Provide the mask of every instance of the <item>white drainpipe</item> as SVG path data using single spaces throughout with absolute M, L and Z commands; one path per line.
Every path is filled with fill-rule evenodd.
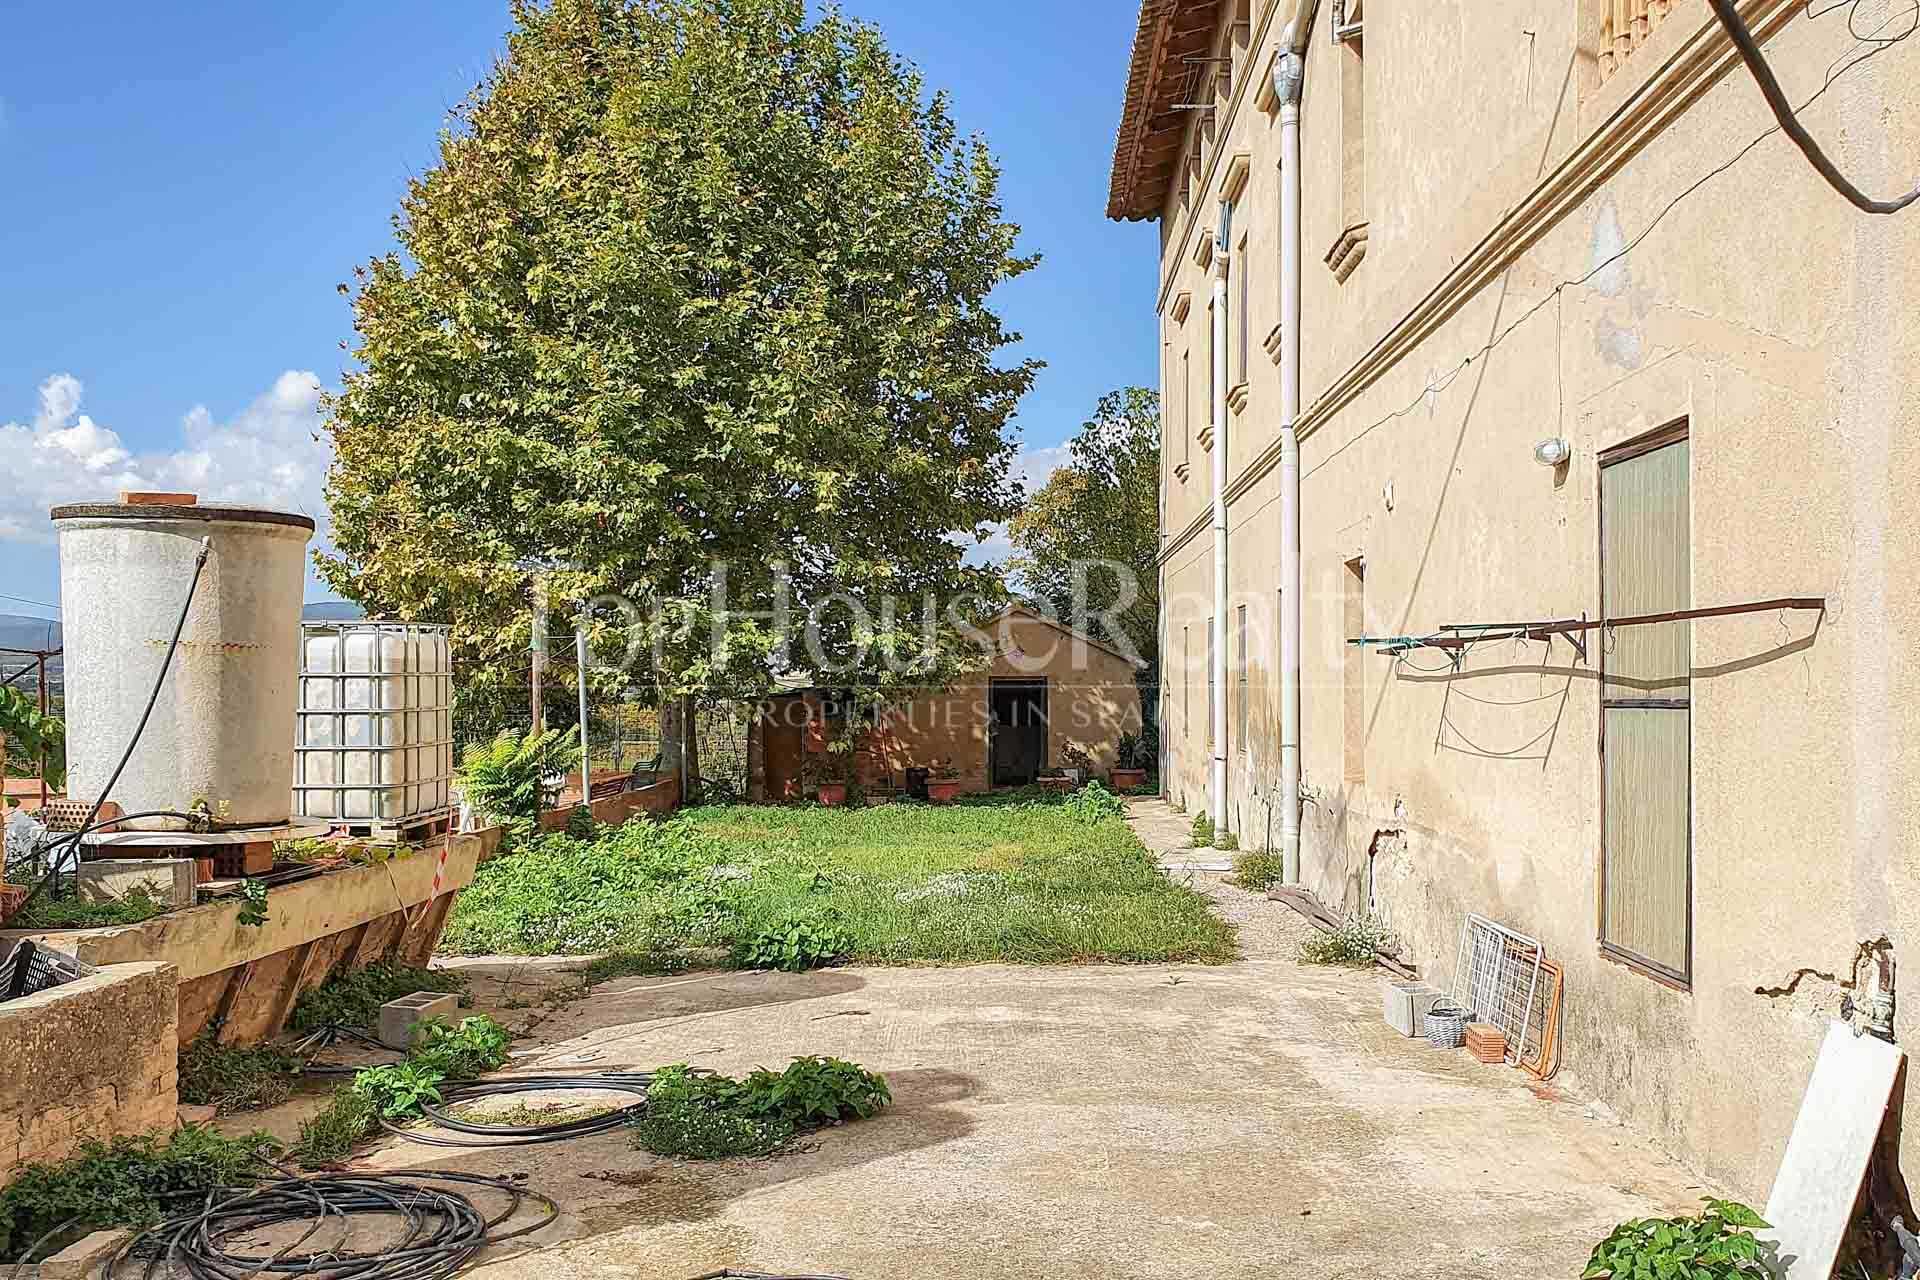
M 1281 345 L 1280 588 L 1282 877 L 1288 884 L 1301 882 L 1301 689 L 1302 683 L 1300 461 L 1297 426 L 1301 410 L 1301 219 L 1300 122 L 1305 46 L 1317 0 L 1296 0 L 1294 17 L 1284 30 L 1282 51 L 1274 66 L 1274 87 L 1280 106 L 1281 181 L 1280 186 Z
M 1212 455 L 1211 459 L 1214 580 L 1214 608 L 1210 680 L 1213 686 L 1212 727 L 1213 745 L 1209 785 L 1209 810 L 1214 822 L 1216 845 L 1229 830 L 1227 795 L 1227 615 L 1229 595 L 1226 489 L 1228 469 L 1228 356 L 1227 277 L 1229 262 L 1231 202 L 1220 202 L 1212 269 Z

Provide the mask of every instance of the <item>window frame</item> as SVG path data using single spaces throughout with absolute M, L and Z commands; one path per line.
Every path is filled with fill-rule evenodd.
M 1691 994 L 1695 959 L 1695 857 L 1692 695 L 1690 685 L 1686 699 L 1609 698 L 1604 627 L 1598 635 L 1596 666 L 1598 698 L 1596 731 L 1598 748 L 1598 847 L 1596 851 L 1596 944 L 1601 957 L 1680 993 Z M 1607 872 L 1608 862 L 1606 714 L 1609 709 L 1685 710 L 1687 717 L 1687 780 L 1685 878 L 1685 971 L 1678 971 L 1612 943 L 1607 936 Z M 1605 473 L 1614 466 L 1683 442 L 1691 445 L 1690 418 L 1683 416 L 1658 428 L 1600 452 L 1596 460 L 1594 487 L 1596 519 L 1599 615 L 1603 622 L 1608 616 L 1607 605 Z M 1689 506 L 1692 492 L 1692 459 L 1690 454 L 1688 480 Z M 1691 567 L 1693 551 L 1690 537 L 1687 557 Z

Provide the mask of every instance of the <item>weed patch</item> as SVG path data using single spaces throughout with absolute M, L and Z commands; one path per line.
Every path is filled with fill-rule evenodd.
M 335 1093 L 326 1107 L 301 1125 L 292 1152 L 302 1166 L 310 1169 L 336 1165 L 345 1161 L 354 1149 L 375 1127 L 378 1113 L 375 1104 L 365 1096 L 351 1088 L 343 1088 Z
M 171 905 L 158 899 L 143 885 L 136 885 L 125 894 L 113 901 L 95 902 L 73 898 L 54 900 L 44 895 L 38 896 L 23 910 L 8 921 L 8 927 L 18 929 L 80 929 L 138 924 L 168 912 Z
M 376 964 L 337 975 L 301 996 L 289 1019 L 289 1027 L 301 1032 L 331 1025 L 363 1027 L 374 1023 L 380 1006 L 394 999 L 420 991 L 456 993 L 464 994 L 468 980 L 458 972 L 385 964 Z
M 1311 964 L 1356 967 L 1370 967 L 1375 961 L 1377 951 L 1391 954 L 1399 946 L 1396 937 L 1384 922 L 1375 917 L 1354 915 L 1349 917 L 1332 933 L 1317 933 L 1302 944 L 1300 954 L 1303 961 Z
M 260 1109 L 276 1105 L 292 1095 L 300 1064 L 296 1055 L 271 1045 L 235 1046 L 221 1044 L 210 1035 L 202 1034 L 180 1050 L 178 1065 L 179 1101 L 192 1105 L 213 1105 L 223 1112 Z
M 34 1258 L 43 1258 L 95 1230 L 118 1227 L 144 1227 L 160 1220 L 178 1197 L 252 1183 L 268 1171 L 256 1154 L 275 1145 L 263 1132 L 230 1139 L 206 1127 L 188 1126 L 164 1137 L 146 1135 L 116 1138 L 111 1142 L 87 1141 L 75 1155 L 57 1163 L 32 1165 L 18 1171 L 0 1196 L 0 1263 L 20 1261 L 31 1248 Z
M 1271 851 L 1243 852 L 1233 860 L 1233 871 L 1231 882 L 1246 889 L 1259 891 L 1284 882 L 1284 865 L 1282 855 Z
M 647 1112 L 636 1126 L 635 1143 L 656 1154 L 676 1158 L 703 1160 L 769 1155 L 801 1133 L 874 1115 L 892 1100 L 884 1079 L 852 1063 L 833 1058 L 798 1058 L 782 1073 L 759 1069 L 744 1080 L 696 1072 L 682 1063 L 659 1070 L 649 1090 Z

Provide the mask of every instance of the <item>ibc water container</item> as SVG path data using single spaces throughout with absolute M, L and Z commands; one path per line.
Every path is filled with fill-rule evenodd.
M 444 812 L 449 806 L 452 773 L 451 672 L 448 627 L 377 622 L 312 622 L 303 624 L 294 811 L 301 818 L 354 825 L 393 826 Z

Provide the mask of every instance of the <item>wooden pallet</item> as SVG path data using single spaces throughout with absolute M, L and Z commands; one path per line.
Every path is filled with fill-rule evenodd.
M 395 822 L 382 820 L 354 819 L 334 821 L 332 825 L 356 838 L 372 840 L 381 843 L 426 843 L 451 835 L 458 816 L 456 810 L 448 809 L 431 814 L 419 815 Z

